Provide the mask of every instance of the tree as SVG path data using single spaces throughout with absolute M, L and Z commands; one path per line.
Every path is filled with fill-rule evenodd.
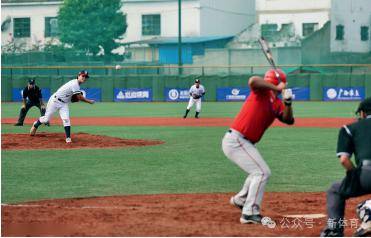
M 121 37 L 125 32 L 127 27 L 126 23 L 126 19 L 122 12 L 120 11 L 122 6 L 121 0 L 64 0 L 63 6 L 59 9 L 58 18 L 59 36 L 61 42 L 71 45 L 76 49 L 80 49 L 95 55 L 101 50 L 99 46 L 103 47 L 106 57 L 110 57 L 112 55 L 111 51 L 120 45 L 114 41 Z

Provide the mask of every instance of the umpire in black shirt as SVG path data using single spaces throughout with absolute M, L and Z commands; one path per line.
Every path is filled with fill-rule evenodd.
M 15 125 L 16 126 L 23 126 L 24 120 L 29 109 L 35 106 L 39 108 L 42 117 L 43 116 L 45 115 L 45 106 L 42 100 L 42 94 L 40 89 L 36 84 L 35 86 L 35 81 L 34 79 L 30 79 L 27 86 L 23 89 L 23 95 L 22 108 L 21 108 L 19 116 L 18 121 Z
M 346 170 L 346 176 L 341 182 L 333 184 L 327 192 L 327 206 L 328 218 L 327 227 L 322 231 L 321 236 L 343 236 L 344 227 L 346 223 L 344 219 L 346 200 L 353 197 L 361 196 L 367 194 L 371 194 L 371 97 L 370 97 L 361 102 L 357 110 L 357 113 L 360 117 L 359 121 L 342 127 L 339 132 L 337 148 L 337 156 L 340 158 L 340 162 Z M 350 159 L 353 153 L 354 154 L 355 160 L 355 166 Z

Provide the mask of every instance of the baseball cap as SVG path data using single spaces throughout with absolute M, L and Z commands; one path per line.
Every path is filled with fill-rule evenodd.
M 30 85 L 34 85 L 35 83 L 35 79 L 29 79 L 28 82 Z
M 195 83 L 200 83 L 200 80 L 199 79 L 195 79 Z
M 361 111 L 368 113 L 371 113 L 371 97 L 369 97 L 365 99 L 359 104 L 359 106 L 356 112 L 357 113 L 359 113 Z
M 265 74 L 264 79 L 265 80 L 275 85 L 277 85 L 279 84 L 279 80 L 277 76 L 277 74 L 278 74 L 281 81 L 285 83 L 286 83 L 286 74 L 280 69 L 270 69 L 272 70 L 268 70 Z
M 89 76 L 88 71 L 84 70 L 82 71 L 81 72 L 80 70 L 79 75 L 85 76 L 85 78 L 89 78 Z

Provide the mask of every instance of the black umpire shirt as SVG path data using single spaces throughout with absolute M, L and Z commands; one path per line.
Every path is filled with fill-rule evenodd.
M 340 130 L 339 135 L 337 149 L 337 155 L 339 156 L 343 154 L 348 154 L 350 158 L 350 156 L 354 153 L 356 165 L 358 166 L 364 160 L 371 160 L 371 116 L 369 115 L 366 119 L 362 119 L 357 122 L 347 125 L 343 126 Z
M 25 87 L 23 91 L 23 98 L 26 99 L 28 98 L 28 100 L 35 104 L 41 103 L 40 102 L 40 98 L 42 98 L 42 94 L 40 88 L 38 86 L 34 85 L 35 86 L 31 89 L 28 88 L 28 86 Z

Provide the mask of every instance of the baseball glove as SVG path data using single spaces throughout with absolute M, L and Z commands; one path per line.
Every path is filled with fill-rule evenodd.
M 73 93 L 71 100 L 72 103 L 79 102 L 79 96 L 80 94 L 81 96 L 82 92 L 74 94 Z
M 192 95 L 193 99 L 197 99 L 201 98 L 201 95 L 198 95 L 194 94 Z

